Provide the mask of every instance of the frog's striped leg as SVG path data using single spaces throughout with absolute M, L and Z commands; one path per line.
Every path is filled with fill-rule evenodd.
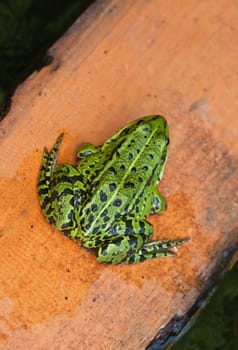
M 130 264 L 137 263 L 156 258 L 175 256 L 177 254 L 174 252 L 169 250 L 183 244 L 189 240 L 190 239 L 186 238 L 183 239 L 172 241 L 168 240 L 160 241 L 155 241 L 144 244 L 141 249 L 140 248 L 138 252 L 127 257 L 122 263 L 126 264 Z
M 63 133 L 57 140 L 53 148 L 49 153 L 47 149 L 44 150 L 41 168 L 38 183 L 38 190 L 40 203 L 42 211 L 50 224 L 60 230 L 73 230 L 77 225 L 78 216 L 81 208 L 87 198 L 87 191 L 82 176 L 77 169 L 77 168 L 69 164 L 56 164 L 58 149 L 63 137 Z
M 59 147 L 64 135 L 62 133 L 57 139 L 57 140 L 53 148 L 50 153 L 46 148 L 44 150 L 40 172 L 38 182 L 38 189 L 39 197 L 41 205 L 42 205 L 45 200 L 46 196 L 47 198 L 49 194 L 49 188 L 52 175 L 56 164 Z

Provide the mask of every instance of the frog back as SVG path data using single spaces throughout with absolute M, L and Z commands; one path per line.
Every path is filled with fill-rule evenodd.
M 111 226 L 113 222 L 121 216 L 127 215 L 136 216 L 143 218 L 149 215 L 151 207 L 145 203 L 152 203 L 154 190 L 162 176 L 167 157 L 168 131 L 167 123 L 164 118 L 160 116 L 149 116 L 132 123 L 125 128 L 121 130 L 111 139 L 105 143 L 104 148 L 115 138 L 120 141 L 113 150 L 110 160 L 107 161 L 100 173 L 91 184 L 91 197 L 86 204 L 82 211 L 81 226 L 86 235 L 96 233 L 102 229 L 106 229 Z

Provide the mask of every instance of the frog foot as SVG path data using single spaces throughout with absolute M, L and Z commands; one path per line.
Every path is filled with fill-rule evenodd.
M 172 241 L 169 240 L 155 241 L 144 244 L 140 250 L 134 254 L 129 256 L 126 260 L 122 262 L 125 264 L 130 264 L 142 262 L 146 260 L 149 260 L 154 258 L 158 258 L 176 256 L 176 252 L 170 249 L 174 248 L 185 243 L 189 240 L 191 239 L 187 238 L 183 238 L 185 239 L 181 239 Z

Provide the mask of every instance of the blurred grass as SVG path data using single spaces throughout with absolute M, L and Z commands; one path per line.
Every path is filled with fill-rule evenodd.
M 238 350 L 238 262 L 229 273 L 227 273 L 224 279 L 211 299 L 208 305 L 204 308 L 195 324 L 191 329 L 172 349 L 175 350 Z
M 13 93 L 18 84 L 24 80 L 35 68 L 38 63 L 45 54 L 47 50 L 67 29 L 75 20 L 94 0 L 68 0 L 67 2 L 62 0 L 41 1 L 33 0 L 9 0 L 0 2 L 0 109 L 6 102 L 9 95 Z M 200 316 L 198 321 L 188 334 L 177 343 L 172 349 L 177 350 L 238 350 L 238 265 L 226 276 L 226 277 L 209 304 L 204 310 Z
M 39 1 L 35 0 L 9 0 L 7 1 L 0 1 L 0 108 L 4 105 L 7 96 L 13 93 L 17 85 L 21 82 L 33 71 L 36 64 L 55 40 L 61 36 L 74 21 L 94 0 L 70 0 L 66 1 L 60 0 L 53 0 L 49 1 L 43 0 Z

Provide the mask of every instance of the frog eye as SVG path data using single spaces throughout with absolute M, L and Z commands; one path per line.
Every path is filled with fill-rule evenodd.
M 86 157 L 93 154 L 93 152 L 89 150 L 88 151 L 80 152 L 78 153 L 78 157 Z

